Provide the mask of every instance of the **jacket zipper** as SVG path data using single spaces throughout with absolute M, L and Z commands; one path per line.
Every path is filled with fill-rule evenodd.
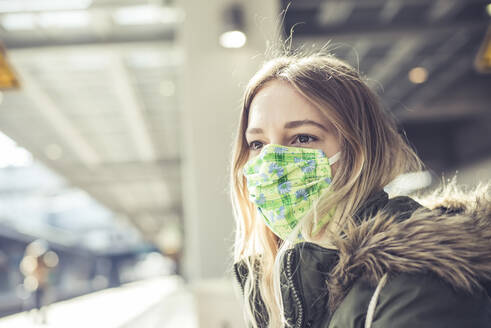
M 287 256 L 286 274 L 288 282 L 291 288 L 294 301 L 296 303 L 298 310 L 298 317 L 295 324 L 294 328 L 300 328 L 302 325 L 303 317 L 304 313 L 302 303 L 299 296 L 294 284 L 292 271 L 293 261 L 293 250 L 289 250 Z

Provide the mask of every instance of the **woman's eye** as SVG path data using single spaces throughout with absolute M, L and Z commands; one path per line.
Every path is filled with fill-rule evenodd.
M 312 142 L 317 141 L 317 138 L 309 135 L 297 135 L 295 139 L 295 143 L 305 144 L 308 143 Z
M 257 141 L 254 141 L 249 144 L 250 149 L 255 150 L 257 150 L 261 148 L 263 144 L 261 142 Z

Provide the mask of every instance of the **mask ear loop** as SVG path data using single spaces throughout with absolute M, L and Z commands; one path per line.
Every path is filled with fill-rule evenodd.
M 328 159 L 329 165 L 332 165 L 336 163 L 340 158 L 341 152 L 338 152 L 329 158 Z
M 336 209 L 331 209 L 327 214 L 328 218 L 326 220 L 326 216 L 322 217 L 318 223 L 318 224 L 314 229 L 312 233 L 314 235 L 318 233 L 320 228 L 322 228 L 327 222 L 327 221 L 331 219 L 334 214 L 335 210 Z M 340 158 L 341 154 L 341 152 L 338 152 L 329 158 L 328 159 L 329 165 L 331 166 L 337 162 Z

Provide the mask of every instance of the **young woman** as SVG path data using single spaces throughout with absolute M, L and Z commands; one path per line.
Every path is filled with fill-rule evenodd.
M 246 89 L 232 162 L 231 188 L 235 219 L 237 223 L 234 271 L 243 291 L 245 316 L 250 327 L 305 327 L 340 328 L 363 327 L 491 327 L 491 302 L 488 294 L 491 277 L 491 211 L 490 188 L 485 186 L 474 194 L 463 194 L 456 190 L 447 190 L 431 200 L 417 202 L 409 197 L 390 198 L 382 189 L 398 175 L 422 169 L 420 160 L 397 131 L 393 123 L 382 110 L 376 97 L 363 81 L 357 71 L 344 62 L 328 55 L 312 55 L 301 57 L 281 57 L 268 61 L 252 78 Z

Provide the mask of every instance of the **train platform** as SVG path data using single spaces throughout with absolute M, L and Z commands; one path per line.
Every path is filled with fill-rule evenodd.
M 185 328 L 198 328 L 196 304 L 196 298 L 180 277 L 172 276 L 170 277 L 162 277 L 125 284 L 120 287 L 107 289 L 49 305 L 46 309 L 46 323 L 41 323 L 34 310 L 24 312 L 5 317 L 0 319 L 0 328 L 32 328 L 36 327 L 51 328 L 64 328 L 68 327 L 75 328 L 99 327 L 104 328 L 151 328 L 155 327 L 164 328 L 178 327 Z

